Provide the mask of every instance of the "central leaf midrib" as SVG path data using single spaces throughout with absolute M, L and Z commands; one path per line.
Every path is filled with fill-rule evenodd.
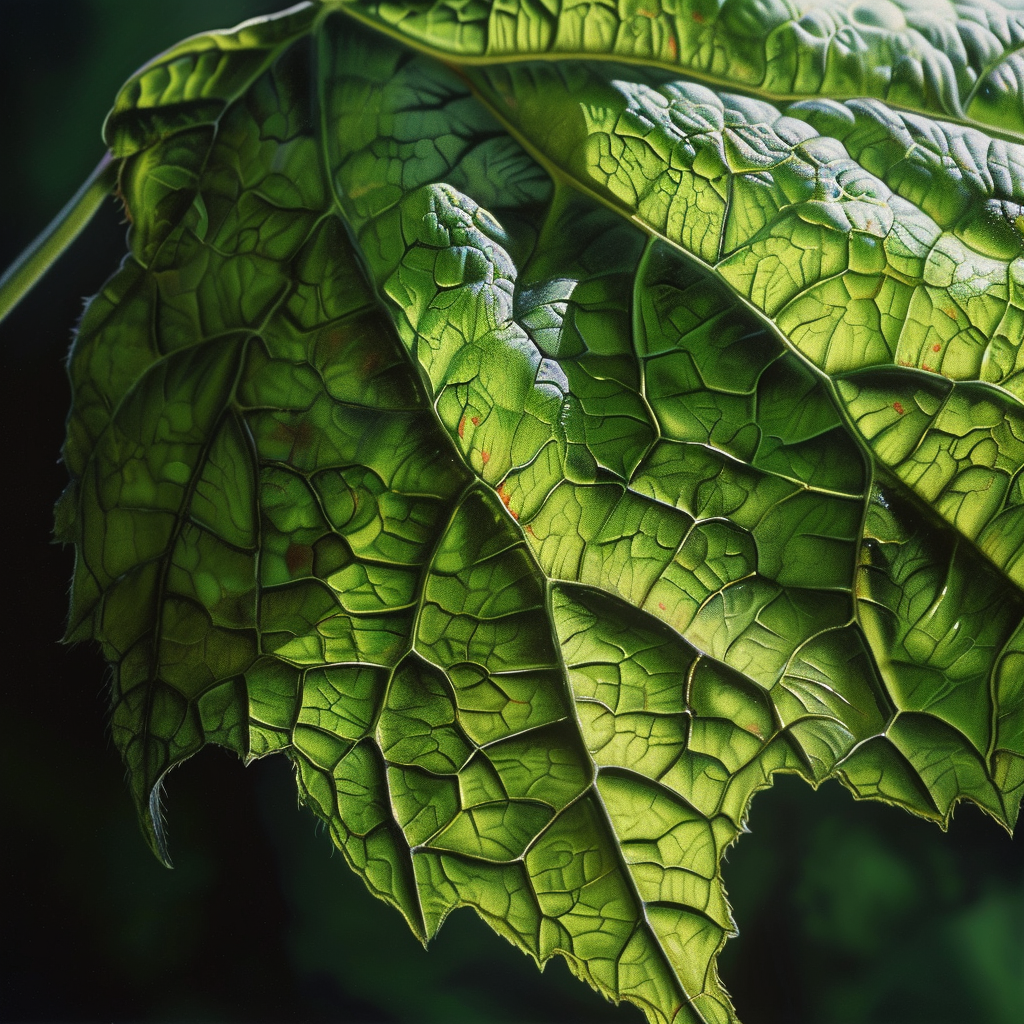
M 619 871 L 626 880 L 640 916 L 631 930 L 631 936 L 641 927 L 645 928 L 650 941 L 686 1004 L 693 1008 L 693 1000 L 703 992 L 690 994 L 669 959 L 650 921 L 647 911 L 648 904 L 643 898 L 623 853 L 621 844 L 598 786 L 598 780 L 601 770 L 586 744 L 582 726 L 576 708 L 576 700 L 555 625 L 552 603 L 553 589 L 559 583 L 548 578 L 537 561 L 533 551 L 524 539 L 524 546 L 527 550 L 539 576 L 543 581 L 546 619 L 548 623 L 552 643 L 558 659 L 559 672 L 570 714 L 580 740 L 581 749 L 585 750 L 593 778 L 585 791 L 578 796 L 577 801 L 589 792 L 610 837 Z M 557 814 L 541 833 L 541 837 L 557 818 Z M 697 909 L 686 907 L 687 911 Z
M 420 616 L 425 602 L 426 586 L 437 551 L 466 497 L 474 490 L 480 490 L 489 506 L 499 505 L 516 537 L 510 546 L 524 549 L 544 592 L 544 612 L 564 689 L 568 713 L 574 723 L 581 750 L 586 751 L 591 771 L 591 783 L 566 806 L 574 804 L 590 795 L 605 824 L 619 871 L 627 884 L 639 916 L 632 929 L 644 927 L 652 945 L 684 1001 L 692 1006 L 693 999 L 702 993 L 689 994 L 667 956 L 648 918 L 644 901 L 620 849 L 614 828 L 597 785 L 597 779 L 600 769 L 587 749 L 579 719 L 576 713 L 574 697 L 555 628 L 551 602 L 552 587 L 563 581 L 550 578 L 541 567 L 521 528 L 497 497 L 496 489 L 475 473 L 465 460 L 439 415 L 424 376 L 423 368 L 403 344 L 398 343 L 402 356 L 414 371 L 438 434 L 459 466 L 463 467 L 471 477 L 454 502 L 452 510 L 425 564 L 416 604 L 408 654 L 414 653 L 423 658 L 416 645 Z M 551 820 L 531 842 L 519 859 L 522 863 L 527 851 L 535 845 L 564 811 L 565 807 L 555 811 Z M 370 735 L 374 734 L 394 678 L 392 668 Z M 389 309 L 392 304 L 382 295 L 372 276 L 366 277 L 382 308 Z M 355 250 L 363 257 L 336 197 L 340 215 Z M 413 881 L 421 918 L 423 913 L 415 875 Z M 409 847 L 410 865 L 413 850 Z M 402 832 L 396 818 L 395 825 Z

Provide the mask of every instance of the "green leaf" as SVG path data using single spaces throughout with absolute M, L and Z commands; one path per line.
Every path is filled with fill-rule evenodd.
M 1019 101 L 1024 89 L 1024 56 L 1021 52 L 1021 6 L 1018 0 L 949 0 L 938 4 L 919 0 L 827 0 L 799 5 L 782 0 L 625 0 L 619 3 L 570 0 L 508 0 L 467 4 L 443 0 L 332 0 L 381 29 L 467 63 L 531 56 L 614 58 L 677 71 L 702 81 L 780 101 L 809 96 L 879 99 L 895 107 L 919 111 L 956 121 L 976 122 L 1012 134 L 1024 133 L 1024 110 Z
M 211 742 L 251 759 L 282 750 L 294 763 L 300 791 L 372 891 L 397 907 L 424 941 L 464 904 L 541 963 L 557 953 L 605 996 L 638 1003 L 652 1021 L 734 1021 L 714 960 L 734 926 L 719 872 L 723 853 L 744 829 L 751 796 L 783 771 L 901 806 L 945 825 L 958 801 L 970 800 L 1011 829 L 1024 791 L 1024 387 L 1019 369 L 1024 308 L 1024 154 L 1013 96 L 1023 14 L 980 2 L 951 4 L 945 22 L 908 3 L 820 4 L 798 19 L 780 5 L 731 1 L 665 10 L 577 6 L 321 3 L 183 42 L 142 69 L 121 91 L 106 127 L 130 224 L 128 258 L 85 312 L 69 362 L 75 397 L 64 455 L 73 480 L 58 507 L 58 534 L 78 550 L 68 636 L 99 639 L 113 667 L 113 731 L 149 841 L 167 859 L 158 795 L 168 770 Z

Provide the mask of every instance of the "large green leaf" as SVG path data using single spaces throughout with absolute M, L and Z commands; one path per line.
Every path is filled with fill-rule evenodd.
M 619 5 L 321 3 L 183 42 L 140 71 L 121 92 L 106 127 L 130 224 L 130 255 L 86 311 L 69 361 L 75 396 L 65 455 L 73 480 L 58 509 L 58 533 L 78 548 L 68 636 L 98 638 L 114 668 L 113 729 L 150 842 L 166 858 L 158 795 L 166 771 L 210 742 L 252 758 L 283 750 L 294 762 L 301 792 L 372 890 L 398 907 L 424 940 L 464 904 L 541 962 L 557 953 L 605 995 L 638 1003 L 653 1021 L 729 1022 L 734 1016 L 714 961 L 733 925 L 719 870 L 723 852 L 743 830 L 750 797 L 779 771 L 842 780 L 856 795 L 895 803 L 944 824 L 963 798 L 1012 828 L 1024 788 L 1024 377 L 1024 156 L 1016 95 L 1024 13 L 975 0 L 930 16 L 910 3 L 788 4 L 698 1 L 668 12 Z

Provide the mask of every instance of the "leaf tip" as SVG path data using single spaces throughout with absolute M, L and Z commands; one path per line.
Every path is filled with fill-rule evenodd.
M 151 788 L 147 803 L 139 808 L 140 826 L 151 850 L 165 868 L 174 869 L 170 856 L 161 802 L 163 787 L 161 779 Z

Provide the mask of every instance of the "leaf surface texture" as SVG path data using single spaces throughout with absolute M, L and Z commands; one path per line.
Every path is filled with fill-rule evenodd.
M 827 780 L 942 822 L 966 798 L 1012 828 L 1024 786 L 1024 375 L 1024 125 L 1018 124 L 1024 13 L 1012 4 L 810 3 L 691 2 L 675 5 L 322 3 L 186 41 L 146 66 L 123 88 L 106 126 L 130 223 L 128 258 L 86 310 L 69 362 L 75 396 L 64 455 L 73 479 L 58 508 L 58 534 L 78 547 L 68 636 L 98 638 L 114 668 L 113 728 L 150 841 L 166 857 L 158 794 L 166 771 L 210 742 L 250 759 L 283 750 L 294 761 L 301 793 L 373 891 L 396 906 L 425 941 L 463 904 L 541 962 L 557 953 L 604 995 L 638 1003 L 653 1021 L 725 1022 L 735 1019 L 714 959 L 734 927 L 718 866 L 743 827 L 750 797 L 780 771 Z

